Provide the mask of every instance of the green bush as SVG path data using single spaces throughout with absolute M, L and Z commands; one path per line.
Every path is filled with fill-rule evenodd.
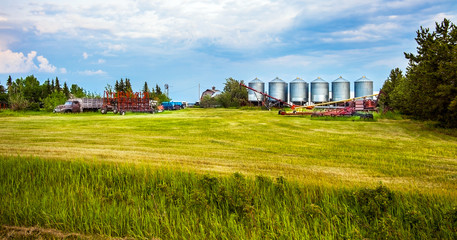
M 58 91 L 54 92 L 43 100 L 44 104 L 44 109 L 49 112 L 52 112 L 55 108 L 55 107 L 59 105 L 64 104 L 67 99 L 64 93 L 62 92 L 56 92 Z

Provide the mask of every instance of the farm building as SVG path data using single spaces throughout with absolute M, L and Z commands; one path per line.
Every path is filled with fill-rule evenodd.
M 216 90 L 216 88 L 214 86 L 210 89 L 208 89 L 203 92 L 200 98 L 200 100 L 201 100 L 206 96 L 214 97 L 220 94 L 221 92 L 220 90 Z

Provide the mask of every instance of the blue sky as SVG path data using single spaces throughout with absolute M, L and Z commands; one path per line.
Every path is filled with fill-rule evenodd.
M 289 82 L 298 77 L 310 82 L 319 76 L 330 82 L 341 76 L 352 82 L 365 75 L 374 82 L 374 89 L 379 90 L 392 69 L 398 67 L 405 71 L 407 64 L 403 52 L 415 52 L 417 46 L 414 39 L 420 26 L 434 28 L 435 22 L 441 22 L 445 17 L 457 24 L 457 0 L 422 1 L 418 0 L 391 1 L 373 0 L 325 1 L 247 0 L 158 0 L 154 1 L 54 0 L 27 1 L 2 0 L 0 4 L 0 83 L 5 85 L 9 74 L 15 79 L 33 74 L 41 81 L 58 77 L 61 82 L 75 83 L 92 92 L 103 93 L 105 86 L 123 78 L 130 78 L 135 91 L 141 90 L 146 80 L 150 86 L 157 84 L 163 89 L 164 83 L 170 86 L 170 97 L 174 100 L 197 101 L 199 92 L 214 86 L 222 90 L 226 78 L 231 77 L 248 82 L 257 77 L 266 83 L 277 77 Z

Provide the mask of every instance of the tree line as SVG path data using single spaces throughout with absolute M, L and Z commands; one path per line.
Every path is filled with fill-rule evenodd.
M 383 95 L 380 96 L 380 103 L 387 110 L 394 110 L 417 119 L 438 121 L 442 127 L 457 127 L 457 27 L 446 18 L 440 23 L 436 23 L 435 31 L 431 32 L 429 28 L 420 27 L 417 33 L 416 41 L 418 45 L 417 50 L 417 54 L 409 53 L 404 53 L 409 62 L 405 75 L 399 68 L 391 70 L 389 77 L 385 82 L 382 88 Z
M 41 84 L 33 74 L 24 78 L 18 78 L 14 80 L 9 76 L 6 82 L 6 87 L 0 84 L 0 103 L 3 107 L 6 106 L 13 110 L 29 110 L 38 111 L 42 108 L 48 111 L 52 111 L 57 105 L 62 104 L 69 98 L 72 97 L 76 98 L 89 97 L 94 98 L 99 96 L 84 90 L 76 84 L 72 84 L 70 89 L 65 81 L 62 86 L 58 78 L 50 80 L 48 79 Z
M 148 92 L 150 99 L 152 99 L 158 101 L 159 103 L 163 102 L 167 102 L 171 100 L 166 93 L 162 92 L 162 89 L 156 83 L 155 88 L 150 88 L 149 89 L 148 84 L 146 80 L 143 87 L 140 92 Z M 105 87 L 105 91 L 110 93 L 115 92 L 125 92 L 123 93 L 133 92 L 131 83 L 129 78 L 124 78 L 126 79 L 121 78 L 120 80 L 116 80 L 115 85 L 114 83 L 114 88 L 109 84 Z

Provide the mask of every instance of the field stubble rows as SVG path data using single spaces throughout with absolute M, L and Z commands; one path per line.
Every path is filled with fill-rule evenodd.
M 239 172 L 248 176 L 263 175 L 276 177 L 281 176 L 301 182 L 329 186 L 374 186 L 380 182 L 400 190 L 414 190 L 457 195 L 457 138 L 433 130 L 420 123 L 408 120 L 348 121 L 320 121 L 302 117 L 283 117 L 273 112 L 218 109 L 189 109 L 168 114 L 129 114 L 124 116 L 114 115 L 83 114 L 16 116 L 0 116 L 0 151 L 3 156 L 33 156 L 48 159 L 120 162 L 128 162 L 188 171 L 226 175 Z

